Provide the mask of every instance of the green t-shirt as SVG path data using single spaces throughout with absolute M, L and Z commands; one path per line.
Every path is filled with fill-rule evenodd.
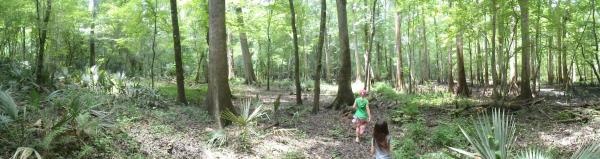
M 360 98 L 356 98 L 355 103 L 357 107 L 357 109 L 354 115 L 354 117 L 355 115 L 358 119 L 365 120 L 369 117 L 367 112 L 366 107 L 368 103 L 368 100 L 366 98 L 358 97 Z

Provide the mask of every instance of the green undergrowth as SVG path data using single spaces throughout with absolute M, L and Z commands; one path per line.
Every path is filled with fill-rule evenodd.
M 466 131 L 473 131 L 471 127 L 465 125 L 465 118 L 460 118 L 456 119 L 444 119 L 442 120 L 434 126 L 429 126 L 423 121 L 410 122 L 402 125 L 402 132 L 405 134 L 399 139 L 392 140 L 393 151 L 394 157 L 399 159 L 424 158 L 447 158 L 445 152 L 448 152 L 447 147 L 451 146 L 454 147 L 468 147 L 468 142 L 462 135 L 462 133 L 459 128 L 459 125 L 463 127 Z
M 185 94 L 187 99 L 190 104 L 201 105 L 202 105 L 205 97 L 208 91 L 208 88 L 206 84 L 201 84 L 203 85 L 199 85 L 195 88 L 188 88 L 190 87 L 185 88 Z M 167 97 L 170 99 L 176 99 L 177 97 L 177 88 L 175 84 L 165 84 L 158 87 L 158 92 L 162 95 Z

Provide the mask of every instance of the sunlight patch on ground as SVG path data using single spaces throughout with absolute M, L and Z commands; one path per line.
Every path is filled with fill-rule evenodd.
M 600 138 L 600 129 L 589 126 L 579 127 L 571 126 L 570 128 L 560 127 L 553 130 L 549 132 L 538 132 L 539 137 L 545 146 L 552 147 L 558 147 L 562 149 L 567 149 L 573 151 L 582 145 L 591 140 Z
M 364 83 L 361 81 L 356 81 L 350 86 L 352 87 L 352 91 L 354 92 L 358 92 L 364 88 Z

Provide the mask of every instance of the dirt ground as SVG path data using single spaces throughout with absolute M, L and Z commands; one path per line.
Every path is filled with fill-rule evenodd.
M 208 122 L 193 121 L 188 117 L 182 115 L 179 123 L 186 123 L 167 133 L 154 130 L 153 125 L 157 122 L 150 120 L 142 120 L 125 129 L 127 133 L 140 143 L 140 150 L 152 158 L 296 158 L 370 158 L 369 150 L 370 136 L 358 143 L 354 142 L 354 131 L 351 125 L 351 120 L 342 116 L 340 112 L 336 110 L 323 109 L 316 115 L 308 113 L 312 104 L 310 92 L 303 94 L 304 105 L 296 105 L 294 95 L 282 88 L 267 91 L 263 88 L 245 86 L 233 89 L 235 98 L 234 105 L 238 104 L 245 97 L 255 97 L 259 93 L 259 99 L 270 109 L 277 96 L 281 95 L 281 106 L 278 118 L 274 118 L 258 124 L 259 134 L 252 137 L 251 142 L 253 146 L 249 152 L 240 152 L 234 143 L 237 130 L 234 125 L 227 127 L 228 137 L 233 141 L 225 147 L 212 147 L 207 144 L 208 135 L 215 127 Z M 553 89 L 543 89 L 539 96 L 545 98 L 542 104 L 513 113 L 516 117 L 518 130 L 517 146 L 522 147 L 540 146 L 547 148 L 558 149 L 559 154 L 564 154 L 574 151 L 582 144 L 592 139 L 600 139 L 600 107 L 596 105 L 585 108 L 572 106 L 583 103 L 592 103 L 598 100 L 595 93 L 586 92 L 579 98 L 570 98 Z M 588 111 L 595 117 L 584 122 L 560 122 L 555 118 L 556 114 L 563 110 Z M 325 85 L 322 95 L 322 107 L 327 106 L 333 99 L 335 87 Z M 391 125 L 392 138 L 396 140 L 402 140 L 402 128 Z M 376 119 L 383 118 L 387 109 L 383 107 L 372 107 Z M 428 119 L 434 120 L 448 114 L 441 112 L 424 112 Z M 186 110 L 172 109 L 176 114 Z M 291 132 L 282 134 L 272 133 L 274 131 Z M 279 125 L 273 126 L 271 125 L 279 120 Z M 168 125 L 177 123 L 161 123 Z M 368 130 L 367 136 L 372 133 Z

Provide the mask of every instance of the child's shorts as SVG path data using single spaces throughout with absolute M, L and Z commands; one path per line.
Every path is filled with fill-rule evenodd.
M 365 120 L 360 119 L 355 116 L 353 116 L 352 123 L 357 124 L 359 126 L 366 125 L 367 123 L 367 121 Z

